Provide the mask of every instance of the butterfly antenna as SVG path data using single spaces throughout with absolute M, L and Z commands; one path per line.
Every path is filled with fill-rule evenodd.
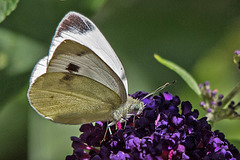
M 170 83 L 168 82 L 158 88 L 152 92 L 148 94 L 144 97 L 143 96 L 142 100 L 160 91 L 166 87 L 175 83 L 176 83 L 176 80 L 175 80 Z

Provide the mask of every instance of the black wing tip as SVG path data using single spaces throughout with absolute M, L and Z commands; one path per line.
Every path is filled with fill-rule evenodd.
M 86 17 L 81 14 L 74 11 L 71 11 L 67 13 L 62 20 L 59 25 L 56 32 L 56 37 L 62 36 L 61 35 L 61 33 L 65 31 L 70 31 L 74 33 L 75 32 L 81 34 L 83 34 L 87 32 L 91 31 L 95 29 L 95 25 Z

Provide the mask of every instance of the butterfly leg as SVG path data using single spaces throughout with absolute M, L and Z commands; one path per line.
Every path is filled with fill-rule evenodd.
M 134 114 L 127 114 L 126 116 L 128 120 L 132 115 L 133 117 L 133 126 L 135 126 L 135 119 L 136 115 Z M 124 128 L 125 128 L 125 127 L 124 126 Z
M 110 124 L 111 124 L 111 126 L 113 125 L 111 124 L 112 122 L 110 124 L 108 124 L 109 122 L 107 121 L 107 127 L 106 127 L 105 133 L 102 141 L 105 141 L 106 140 L 105 138 L 106 138 L 107 133 L 109 129 L 109 133 L 110 133 L 110 135 L 112 135 L 111 129 L 110 129 Z
M 112 121 L 112 122 L 108 124 L 108 127 L 110 127 L 116 124 L 116 121 Z

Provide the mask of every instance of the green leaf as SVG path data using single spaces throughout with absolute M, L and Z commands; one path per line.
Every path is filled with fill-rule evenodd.
M 174 71 L 180 76 L 182 77 L 182 78 L 189 86 L 198 96 L 201 96 L 201 92 L 195 79 L 185 70 L 176 64 L 163 58 L 156 54 L 154 54 L 154 58 L 159 62 L 164 65 L 170 69 Z
M 0 0 L 0 24 L 6 17 L 6 16 L 10 15 L 10 13 L 14 10 L 15 10 L 16 7 L 19 1 L 20 0 Z

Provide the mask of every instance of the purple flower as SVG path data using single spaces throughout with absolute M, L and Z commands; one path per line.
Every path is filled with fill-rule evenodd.
M 166 101 L 169 101 L 173 99 L 173 98 L 172 94 L 168 92 L 164 92 L 163 95 Z
M 124 153 L 123 151 L 118 151 L 118 153 L 116 154 L 111 153 L 109 157 L 111 160 L 120 160 L 129 159 L 130 157 L 128 153 Z
M 107 133 L 104 140 L 103 138 L 107 127 L 107 122 L 96 122 L 95 125 L 91 124 L 85 124 L 81 126 L 80 130 L 82 133 L 79 138 L 75 137 L 70 138 L 73 142 L 73 154 L 66 157 L 67 160 L 90 159 L 98 160 L 103 159 L 103 160 L 112 159 L 116 160 L 125 159 L 131 160 L 138 159 L 163 160 L 172 159 L 182 159 L 186 160 L 195 159 L 202 159 L 206 160 L 215 159 L 223 159 L 236 160 L 240 158 L 240 155 L 238 150 L 226 140 L 224 134 L 218 131 L 211 131 L 211 127 L 207 122 L 205 117 L 200 119 L 198 119 L 199 114 L 197 110 L 192 110 L 192 106 L 190 102 L 181 102 L 178 96 L 174 96 L 168 92 L 165 92 L 156 96 L 151 96 L 142 100 L 146 105 L 141 115 L 129 118 L 126 123 L 122 123 L 120 129 L 115 126 L 110 127 L 112 134 Z M 141 99 L 148 94 L 145 92 L 137 92 L 130 96 Z M 179 113 L 179 106 L 181 104 L 181 110 Z

